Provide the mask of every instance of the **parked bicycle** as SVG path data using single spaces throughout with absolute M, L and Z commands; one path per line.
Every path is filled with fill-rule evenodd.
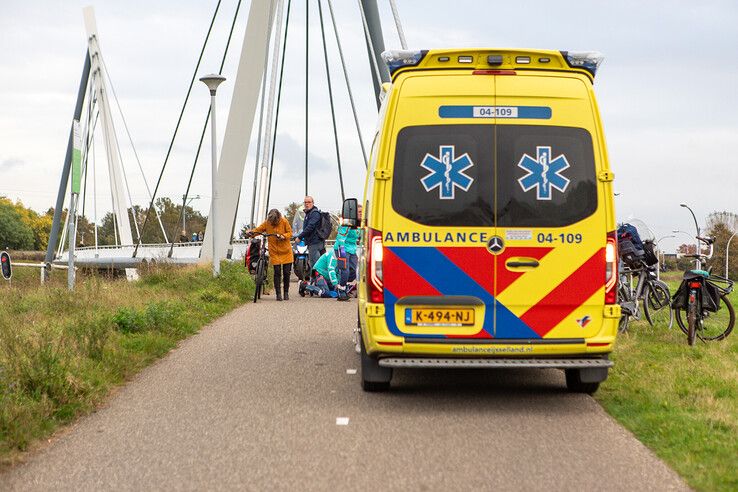
M 658 279 L 657 274 L 658 258 L 654 243 L 654 236 L 644 223 L 636 219 L 628 223 L 621 225 L 618 230 L 618 247 L 620 258 L 620 267 L 618 291 L 619 303 L 621 307 L 621 316 L 618 329 L 621 333 L 627 331 L 631 318 L 641 320 L 641 311 L 651 326 L 664 325 L 671 329 L 673 321 L 673 313 L 670 306 L 671 298 L 668 285 Z
M 267 248 L 267 237 L 276 237 L 276 234 L 258 233 L 249 233 L 252 237 L 256 236 L 260 237 L 259 251 L 258 258 L 253 268 L 253 272 L 255 284 L 254 299 L 254 303 L 261 298 L 262 291 L 264 286 L 267 282 L 268 274 L 268 266 L 269 260 Z
M 670 306 L 671 296 L 667 284 L 656 279 L 655 269 L 644 264 L 636 268 L 622 267 L 620 275 L 620 280 L 618 291 L 621 308 L 621 316 L 618 329 L 621 333 L 627 331 L 631 318 L 641 320 L 641 312 L 652 327 L 659 325 L 671 328 L 673 323 L 673 313 Z
M 734 309 L 728 297 L 733 288 L 733 281 L 727 278 L 711 274 L 709 270 L 702 270 L 702 262 L 711 259 L 713 252 L 714 238 L 698 236 L 695 238 L 710 249 L 708 254 L 703 254 L 701 248 L 694 254 L 685 256 L 696 259 L 696 268 L 685 272 L 680 286 L 672 300 L 672 304 L 679 327 L 687 336 L 688 345 L 693 346 L 697 338 L 703 341 L 717 341 L 725 339 L 732 331 L 735 323 L 735 314 Z

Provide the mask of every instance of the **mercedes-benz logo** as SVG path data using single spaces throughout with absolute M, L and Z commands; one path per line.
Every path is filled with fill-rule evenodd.
M 487 248 L 492 254 L 497 254 L 504 249 L 504 242 L 502 238 L 498 236 L 494 236 L 489 239 L 487 244 Z

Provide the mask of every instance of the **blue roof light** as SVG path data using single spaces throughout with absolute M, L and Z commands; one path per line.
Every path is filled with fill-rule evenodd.
M 388 67 L 390 74 L 392 74 L 397 70 L 404 67 L 418 65 L 423 58 L 427 54 L 427 50 L 389 50 L 382 53 L 382 59 L 384 60 Z
M 599 52 L 586 52 L 562 51 L 562 54 L 569 65 L 573 68 L 581 68 L 587 70 L 594 76 L 595 76 L 597 70 L 604 60 L 604 55 Z

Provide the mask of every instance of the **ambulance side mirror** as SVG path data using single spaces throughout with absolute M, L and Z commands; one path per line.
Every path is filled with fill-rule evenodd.
M 350 198 L 343 201 L 342 215 L 343 220 L 341 224 L 354 228 L 358 227 L 359 223 L 358 214 L 358 200 L 355 198 Z

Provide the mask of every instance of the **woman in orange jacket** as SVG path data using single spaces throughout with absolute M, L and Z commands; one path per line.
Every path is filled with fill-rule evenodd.
M 292 231 L 289 223 L 277 209 L 273 209 L 268 212 L 266 221 L 251 231 L 251 234 L 258 233 L 276 234 L 278 236 L 269 238 L 268 243 L 268 247 L 270 263 L 274 269 L 274 283 L 277 301 L 282 301 L 282 284 L 284 289 L 284 300 L 289 300 L 289 289 L 291 270 L 291 266 L 293 262 L 293 254 L 291 244 Z

